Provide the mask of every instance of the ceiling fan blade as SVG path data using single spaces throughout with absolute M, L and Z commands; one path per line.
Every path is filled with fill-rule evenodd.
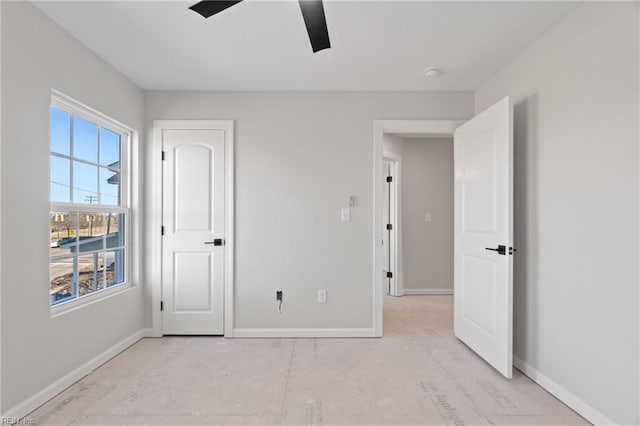
M 203 16 L 204 18 L 208 18 L 238 3 L 243 0 L 207 0 L 205 1 L 201 1 L 188 8 L 192 10 Z
M 331 47 L 322 0 L 299 0 L 299 3 L 305 23 L 312 47 L 314 53 Z

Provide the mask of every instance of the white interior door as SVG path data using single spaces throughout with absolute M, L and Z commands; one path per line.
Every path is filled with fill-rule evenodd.
M 383 205 L 383 254 L 384 258 L 383 275 L 383 279 L 385 283 L 385 292 L 390 295 L 395 296 L 400 296 L 399 283 L 400 270 L 398 258 L 398 218 L 398 197 L 397 190 L 398 160 L 384 157 L 384 174 L 383 178 L 384 184 Z
M 507 378 L 512 377 L 512 306 L 513 284 L 512 272 L 513 200 L 513 142 L 512 107 L 509 98 L 505 98 L 458 128 L 454 135 L 455 191 L 454 324 L 454 334 Z
M 388 277 L 388 273 L 392 272 L 391 251 L 391 234 L 386 228 L 383 232 L 383 253 L 384 259 L 383 274 L 383 279 L 386 284 L 385 289 L 386 294 L 391 294 L 391 278 Z M 383 217 L 383 221 L 386 227 L 386 224 L 390 223 L 391 211 L 391 184 L 386 181 L 384 186 Z M 386 180 L 388 176 L 391 176 L 391 162 L 385 158 L 384 163 L 384 179 Z
M 225 189 L 225 132 L 221 130 L 172 130 L 166 129 L 162 131 L 163 156 L 163 211 L 162 284 L 162 334 L 192 334 L 215 335 L 224 333 L 224 297 Z

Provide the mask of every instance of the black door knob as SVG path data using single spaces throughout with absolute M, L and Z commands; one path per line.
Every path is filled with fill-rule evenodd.
M 495 251 L 499 253 L 501 255 L 506 255 L 506 246 L 502 245 L 499 245 L 498 248 L 484 248 L 487 250 L 491 251 Z
M 203 243 L 206 244 L 212 244 L 215 246 L 220 246 L 224 245 L 224 240 L 222 239 L 215 239 L 212 241 L 208 241 Z

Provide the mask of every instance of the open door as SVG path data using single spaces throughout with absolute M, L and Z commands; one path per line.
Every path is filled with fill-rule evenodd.
M 383 252 L 384 260 L 383 273 L 384 285 L 386 294 L 393 296 L 401 296 L 399 285 L 400 270 L 398 258 L 398 200 L 398 162 L 400 157 L 385 152 L 385 157 L 383 162 L 384 172 L 384 187 L 383 204 L 384 202 L 383 215 L 384 228 L 383 237 Z
M 392 232 L 387 225 L 391 223 L 392 205 L 391 196 L 392 198 L 391 189 L 392 182 L 389 181 L 389 177 L 392 177 L 392 173 L 391 169 L 392 165 L 391 161 L 385 158 L 383 162 L 385 183 L 384 187 L 383 202 L 383 220 L 385 228 L 382 241 L 384 262 L 383 267 L 383 277 L 385 284 L 385 293 L 391 295 L 392 293 L 392 283 L 393 271 L 392 260 L 394 256 L 392 252 Z
M 512 362 L 513 234 L 513 120 L 511 103 L 508 96 L 459 127 L 454 134 L 455 206 L 454 239 L 454 334 L 507 378 L 512 378 Z

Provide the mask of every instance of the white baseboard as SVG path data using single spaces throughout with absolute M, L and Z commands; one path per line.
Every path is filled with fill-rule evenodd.
M 302 329 L 286 328 L 284 329 L 238 328 L 233 329 L 233 338 L 350 338 L 373 337 L 377 337 L 373 328 L 330 329 Z
M 519 358 L 514 355 L 513 360 L 514 366 L 524 374 L 542 387 L 594 425 L 615 425 L 616 423 L 585 402 L 574 394 Z
M 2 418 L 23 418 L 55 396 L 121 352 L 141 339 L 151 335 L 151 329 L 141 329 L 133 334 L 114 345 L 53 383 L 2 414 Z
M 453 289 L 403 289 L 402 292 L 403 295 L 453 295 Z

